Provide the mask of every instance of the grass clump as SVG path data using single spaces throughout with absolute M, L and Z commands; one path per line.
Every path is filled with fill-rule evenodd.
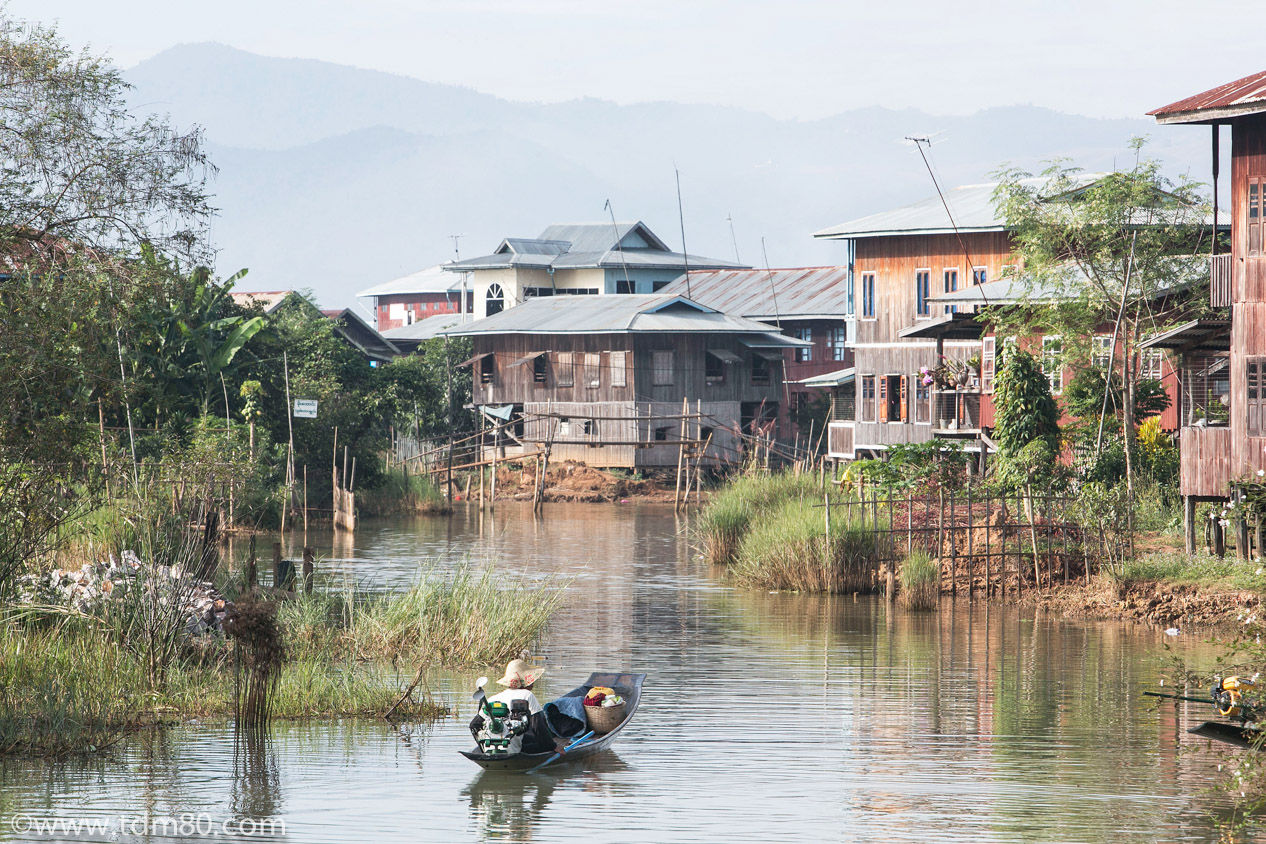
M 937 608 L 940 593 L 939 566 L 926 552 L 915 551 L 903 560 L 899 568 L 900 584 L 899 600 L 906 609 L 918 611 L 929 611 Z
M 847 523 L 843 518 L 833 516 L 830 537 L 826 537 L 822 508 L 813 506 L 817 498 L 793 496 L 759 513 L 740 540 L 730 572 L 739 584 L 756 587 L 830 593 L 870 590 L 874 584 L 875 547 L 873 534 Z
M 438 486 L 427 475 L 407 473 L 399 468 L 393 468 L 390 472 L 384 473 L 374 487 L 357 492 L 357 508 L 365 516 L 377 516 L 403 514 L 442 514 L 451 512 L 451 506 Z
M 791 498 L 819 500 L 821 494 L 817 481 L 811 476 L 783 473 L 774 475 L 756 474 L 740 476 L 728 484 L 715 495 L 701 516 L 699 535 L 705 559 L 715 565 L 727 565 L 735 562 L 743 538 L 754 521 Z
M 1115 575 L 1116 580 L 1123 583 L 1146 582 L 1164 582 L 1260 591 L 1266 588 L 1266 575 L 1257 563 L 1246 564 L 1239 562 L 1234 556 L 1221 557 L 1205 552 L 1189 555 L 1183 550 L 1164 550 L 1126 561 Z

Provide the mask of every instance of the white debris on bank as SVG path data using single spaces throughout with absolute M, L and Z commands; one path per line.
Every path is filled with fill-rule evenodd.
M 133 551 L 126 550 L 116 559 L 112 553 L 107 561 L 86 565 L 77 571 L 55 568 L 46 573 L 24 575 L 18 582 L 18 599 L 20 603 L 62 606 L 81 613 L 90 614 L 100 611 L 109 603 L 117 603 L 139 582 L 143 583 L 147 595 L 157 594 L 160 607 L 178 601 L 187 618 L 186 629 L 192 635 L 221 632 L 224 617 L 233 606 L 215 588 L 212 582 L 197 580 L 178 566 L 147 567 Z

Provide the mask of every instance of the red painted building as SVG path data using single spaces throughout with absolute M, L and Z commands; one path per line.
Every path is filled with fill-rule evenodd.
M 454 313 L 470 313 L 472 297 L 465 274 L 448 272 L 436 266 L 357 293 L 357 299 L 369 299 L 368 307 L 375 314 L 378 332 L 396 329 L 436 315 Z

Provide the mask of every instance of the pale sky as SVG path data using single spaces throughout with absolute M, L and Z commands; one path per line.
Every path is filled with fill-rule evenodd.
M 653 100 L 733 105 L 785 118 L 812 119 L 863 106 L 912 107 L 940 114 L 967 114 L 992 106 L 1029 104 L 1100 117 L 1141 117 L 1144 111 L 1266 67 L 1262 46 L 1266 4 L 1241 0 L 1086 0 L 986 2 L 930 0 L 641 0 L 617 3 L 600 0 L 225 0 L 198 4 L 158 0 L 8 0 L 11 15 L 58 25 L 64 40 L 110 56 L 124 68 L 182 42 L 214 41 L 268 56 L 312 58 L 464 86 L 513 100 L 548 101 L 593 97 L 624 103 Z

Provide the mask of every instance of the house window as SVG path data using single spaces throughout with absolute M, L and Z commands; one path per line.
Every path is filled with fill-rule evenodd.
M 601 354 L 595 353 L 587 353 L 584 355 L 585 383 L 588 388 L 596 388 L 600 387 Z
M 956 268 L 954 269 L 945 269 L 943 275 L 943 284 L 945 293 L 952 293 L 958 291 L 958 272 Z M 953 313 L 957 313 L 957 305 L 946 305 L 943 312 L 947 314 Z
M 755 386 L 766 386 L 770 384 L 770 361 L 758 353 L 753 355 L 751 370 L 751 384 Z
M 983 393 L 990 394 L 994 392 L 994 385 L 996 365 L 996 337 L 984 337 L 982 341 L 981 368 L 981 385 Z
M 502 311 L 505 306 L 505 296 L 504 291 L 501 285 L 497 283 L 492 283 L 488 289 L 486 296 L 486 316 L 492 316 Z
M 907 380 L 900 375 L 889 375 L 882 378 L 880 383 L 881 401 L 884 405 L 881 409 L 881 419 L 895 423 L 905 422 L 907 417 Z
M 525 299 L 534 298 L 551 297 L 554 293 L 553 289 L 548 287 L 527 287 L 523 290 Z
M 877 381 L 878 393 L 877 401 L 878 417 L 878 422 L 885 422 L 889 421 L 888 388 L 888 376 L 880 376 Z
M 674 352 L 669 350 L 666 351 L 652 351 L 652 386 L 668 386 L 673 384 Z
M 807 362 L 812 361 L 812 346 L 798 347 L 795 350 L 795 361 L 800 362 Z M 812 342 L 812 329 L 809 327 L 801 327 L 792 329 L 792 336 L 803 341 Z
M 492 384 L 494 380 L 495 370 L 495 354 L 488 354 L 480 359 L 480 384 Z
M 1266 357 L 1256 356 L 1246 358 L 1247 435 L 1251 436 L 1266 436 L 1266 419 L 1263 414 L 1266 409 Z
M 915 395 L 915 422 L 919 424 L 930 424 L 931 411 L 930 386 L 923 383 L 920 376 L 911 376 L 915 383 L 914 391 Z
M 862 273 L 862 318 L 875 318 L 875 273 Z
M 861 379 L 861 397 L 859 422 L 871 422 L 875 421 L 876 384 L 874 375 L 864 375 Z
M 1111 365 L 1113 339 L 1111 335 L 1095 335 L 1092 339 L 1091 365 L 1096 370 L 1107 371 Z
M 632 294 L 636 292 L 635 283 L 631 279 L 621 278 L 616 280 L 616 294 Z
M 611 385 L 613 387 L 627 387 L 627 352 L 623 351 L 613 351 L 609 353 Z
M 724 383 L 724 363 L 719 356 L 710 353 L 704 354 L 705 362 L 705 382 L 710 385 Z
M 557 352 L 556 373 L 556 385 L 562 387 L 570 387 L 574 385 L 573 353 L 569 352 Z
M 597 420 L 587 419 L 583 421 L 583 434 L 590 436 L 597 436 L 598 432 L 598 424 Z
M 1062 357 L 1062 339 L 1057 335 L 1043 337 L 1042 350 L 1041 368 L 1049 383 L 1052 394 L 1057 395 L 1062 393 L 1063 378 Z
M 981 266 L 979 267 L 973 267 L 972 274 L 972 284 L 978 286 L 987 283 L 987 274 L 988 272 L 986 267 Z
M 545 385 L 547 378 L 548 355 L 544 354 L 539 354 L 533 360 L 533 380 L 534 384 Z
M 842 361 L 846 360 L 846 347 L 847 333 L 845 327 L 839 327 L 830 329 L 828 343 L 832 360 L 837 361 Z
M 928 301 L 930 294 L 930 270 L 916 270 L 915 275 L 916 299 L 916 317 L 925 317 L 930 315 L 930 307 Z
M 669 281 L 654 281 L 652 284 L 652 292 L 658 292 L 672 282 Z
M 571 433 L 571 424 L 570 419 L 566 417 L 562 417 L 559 421 L 557 435 L 561 437 L 568 437 Z
M 1263 222 L 1266 217 L 1266 178 L 1257 177 L 1249 179 L 1248 190 L 1247 210 L 1248 224 L 1248 255 L 1262 255 L 1262 230 Z
M 1143 353 L 1141 359 L 1140 378 L 1158 381 L 1162 380 L 1163 373 L 1164 351 L 1157 349 L 1150 349 Z

